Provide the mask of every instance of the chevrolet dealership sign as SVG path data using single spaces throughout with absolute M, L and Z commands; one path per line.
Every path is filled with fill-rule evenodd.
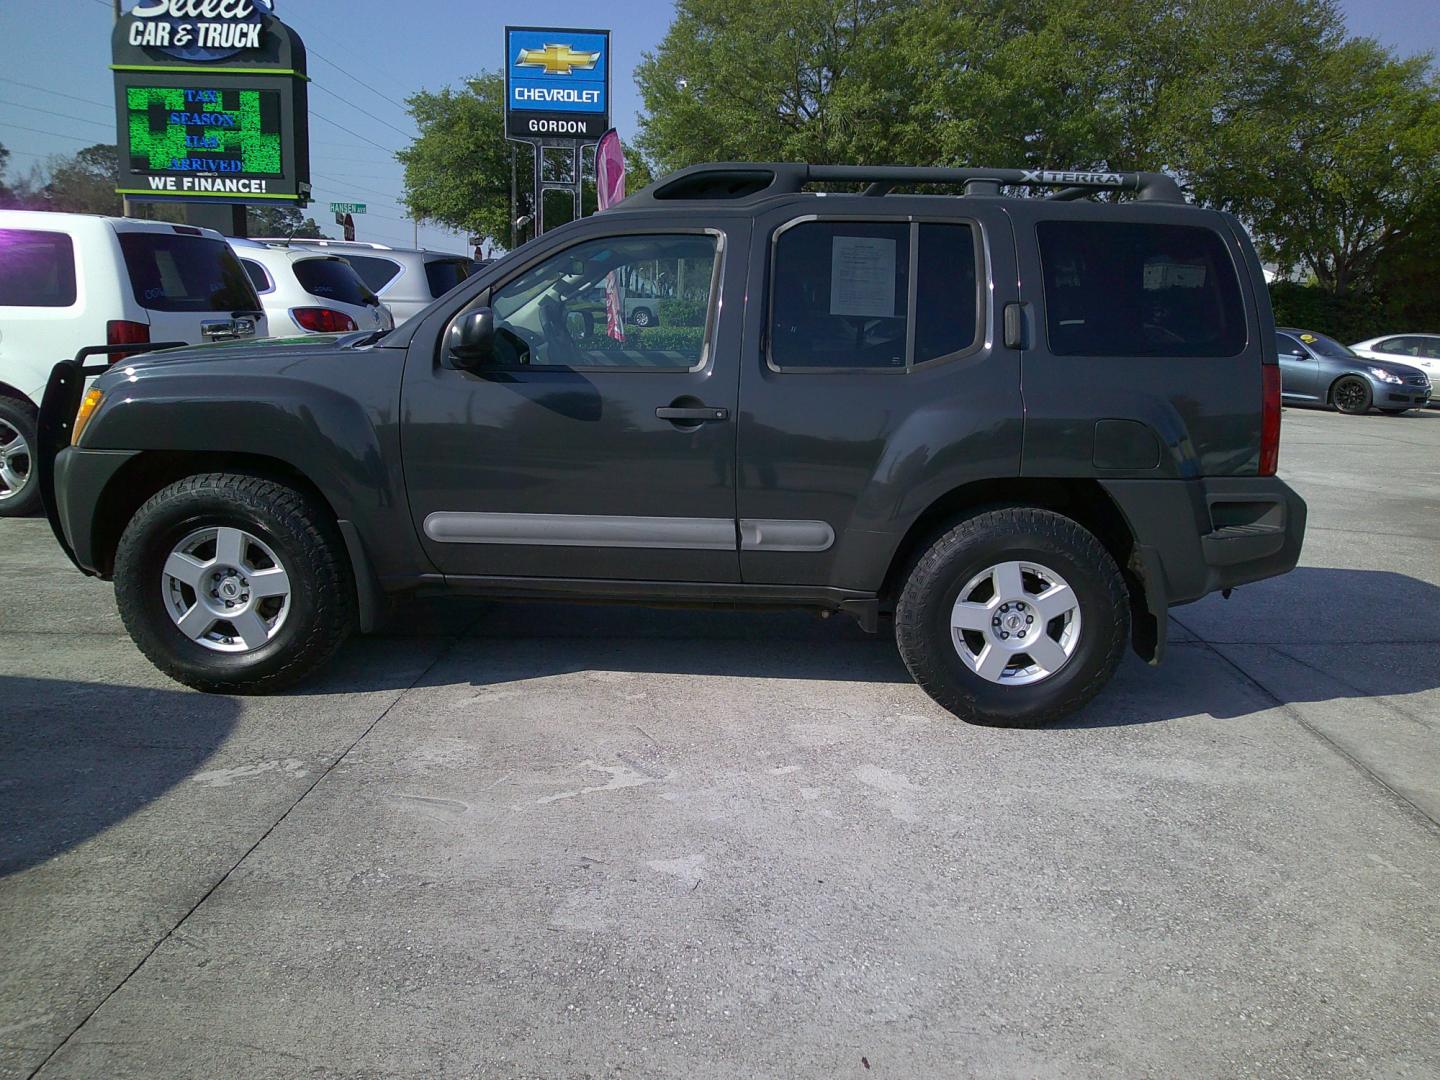
M 505 32 L 506 54 L 506 136 L 517 139 L 567 138 L 588 141 L 597 139 L 609 128 L 609 86 L 610 48 L 609 31 L 555 28 L 507 27 Z

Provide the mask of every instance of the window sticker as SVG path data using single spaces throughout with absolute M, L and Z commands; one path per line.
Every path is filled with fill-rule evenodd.
M 846 236 L 835 236 L 832 241 L 830 315 L 894 318 L 896 283 L 896 240 L 889 238 Z

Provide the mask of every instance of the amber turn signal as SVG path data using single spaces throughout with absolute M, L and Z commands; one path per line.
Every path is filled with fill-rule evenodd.
M 85 395 L 79 407 L 72 430 L 71 445 L 78 445 L 82 434 L 100 403 L 103 397 L 103 391 L 92 388 Z

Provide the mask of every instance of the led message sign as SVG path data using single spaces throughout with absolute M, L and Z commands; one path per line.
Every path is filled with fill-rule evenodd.
M 304 204 L 310 197 L 305 49 L 297 34 L 275 17 L 269 0 L 143 0 L 119 20 L 112 38 L 114 64 L 121 193 L 137 197 L 206 201 L 255 202 L 283 200 Z

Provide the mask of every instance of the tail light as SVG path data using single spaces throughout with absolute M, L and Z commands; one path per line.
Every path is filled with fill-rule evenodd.
M 147 344 L 150 340 L 150 329 L 148 324 L 124 320 L 108 320 L 107 325 L 107 345 Z M 128 357 L 132 353 L 119 352 L 108 355 L 109 363 L 117 363 Z
M 338 333 L 357 330 L 357 325 L 353 319 L 345 313 L 322 307 L 301 307 L 291 309 L 291 316 L 298 325 L 308 331 L 322 333 Z
M 1281 420 L 1281 372 L 1278 364 L 1266 364 L 1261 366 L 1262 378 L 1262 400 L 1261 441 L 1259 461 L 1259 475 L 1272 476 L 1277 473 Z

